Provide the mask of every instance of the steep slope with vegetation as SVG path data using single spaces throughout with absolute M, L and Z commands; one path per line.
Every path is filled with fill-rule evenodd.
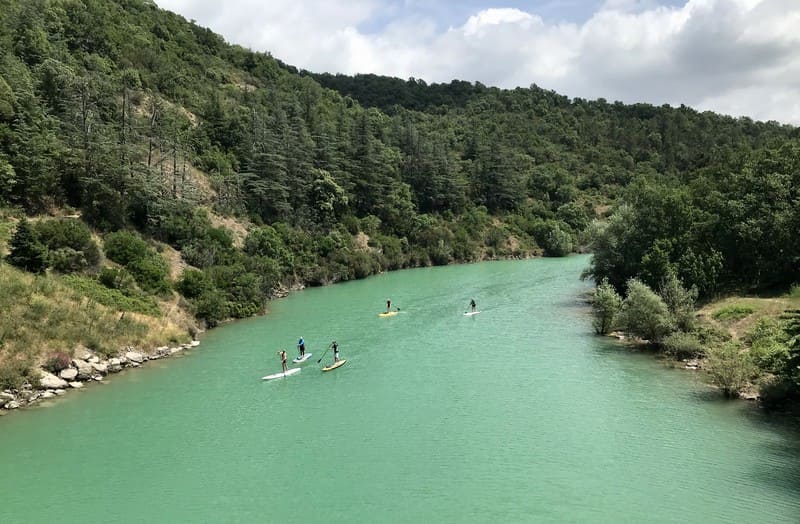
M 461 82 L 437 86 L 367 75 L 353 78 L 303 74 L 269 56 L 225 43 L 219 36 L 145 0 L 0 0 L 0 204 L 12 218 L 1 225 L 9 236 L 8 263 L 39 276 L 32 278 L 5 266 L 2 270 L 20 285 L 76 290 L 118 317 L 124 311 L 156 319 L 181 306 L 207 325 L 262 312 L 269 298 L 295 285 L 320 285 L 398 268 L 505 257 L 568 254 L 586 243 L 586 227 L 619 198 L 659 184 L 669 187 L 726 174 L 739 158 L 756 157 L 796 136 L 795 128 L 681 109 L 571 99 L 534 87 L 508 91 Z M 20 376 L 43 355 L 23 351 L 12 333 L 0 344 L 0 365 Z M 715 256 L 698 231 L 691 255 L 698 275 Z M 92 341 L 52 338 L 33 347 L 65 351 Z M 605 274 L 595 266 L 595 274 L 618 283 L 631 275 Z M 651 249 L 645 238 L 630 249 Z M 189 322 L 176 320 L 174 325 L 189 330 Z M 747 211 L 730 209 L 732 219 Z M 97 344 L 116 345 L 114 337 Z M 95 338 L 112 337 L 103 330 Z

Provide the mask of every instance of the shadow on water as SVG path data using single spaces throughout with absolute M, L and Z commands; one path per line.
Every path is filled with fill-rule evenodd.
M 766 428 L 778 438 L 763 443 L 765 454 L 768 458 L 758 464 L 753 473 L 755 479 L 787 491 L 795 495 L 800 495 L 800 416 L 795 412 L 786 412 L 772 411 L 757 407 L 752 407 L 743 411 L 746 418 L 755 425 Z

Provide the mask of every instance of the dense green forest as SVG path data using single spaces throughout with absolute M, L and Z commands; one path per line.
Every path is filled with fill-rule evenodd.
M 138 312 L 158 315 L 157 301 L 179 293 L 181 303 L 206 325 L 262 312 L 268 299 L 290 286 L 326 284 L 399 268 L 506 257 L 561 256 L 590 246 L 596 253 L 590 274 L 599 281 L 606 278 L 621 293 L 630 277 L 654 286 L 672 273 L 688 288 L 695 286 L 701 299 L 725 289 L 780 287 L 798 281 L 798 129 L 678 107 L 571 99 L 537 87 L 503 90 L 462 81 L 439 84 L 366 75 L 316 75 L 293 68 L 268 55 L 228 44 L 219 36 L 145 0 L 0 0 L 0 207 L 15 220 L 6 261 L 33 273 L 65 274 L 133 301 Z M 181 272 L 175 275 L 165 257 L 166 249 L 178 250 Z M 8 344 L 0 347 L 0 360 L 14 357 Z

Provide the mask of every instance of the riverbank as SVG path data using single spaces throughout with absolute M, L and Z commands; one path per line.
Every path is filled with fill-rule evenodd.
M 616 330 L 608 335 L 633 349 L 652 353 L 670 367 L 706 373 L 709 384 L 728 396 L 750 401 L 765 401 L 777 405 L 791 398 L 788 385 L 781 381 L 780 376 L 788 358 L 790 339 L 784 328 L 784 316 L 786 312 L 800 308 L 800 291 L 796 288 L 787 294 L 774 296 L 729 296 L 706 303 L 695 312 L 692 330 L 681 334 L 680 343 L 665 342 L 653 344 Z
M 150 361 L 159 360 L 196 347 L 201 344 L 198 340 L 174 346 L 162 346 L 149 353 L 141 352 L 130 346 L 117 356 L 106 359 L 86 348 L 81 348 L 75 351 L 75 357 L 64 363 L 64 367 L 53 374 L 40 368 L 37 384 L 26 383 L 20 388 L 0 390 L 0 416 L 14 410 L 32 406 L 42 401 L 65 395 L 72 390 L 82 389 L 94 383 L 105 381 L 108 376 L 130 369 L 138 368 Z

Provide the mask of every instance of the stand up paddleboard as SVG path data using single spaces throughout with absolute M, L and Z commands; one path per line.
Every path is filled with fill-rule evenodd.
M 476 311 L 474 312 L 466 312 L 465 311 L 464 316 L 472 316 L 481 313 L 481 311 Z
M 399 313 L 396 311 L 390 311 L 392 312 L 379 313 L 378 316 L 381 317 L 389 317 L 397 315 Z
M 345 364 L 346 360 L 339 360 L 339 361 L 329 366 L 323 368 L 322 371 L 324 372 L 331 371 L 338 368 Z
M 284 374 L 283 372 L 269 375 L 262 377 L 262 380 L 271 380 L 280 378 L 284 378 L 300 372 L 302 370 L 299 368 L 294 368 L 287 370 Z
M 302 357 L 298 356 L 291 361 L 294 363 L 300 363 L 304 362 L 309 359 L 312 355 L 312 353 L 304 353 L 306 354 Z

